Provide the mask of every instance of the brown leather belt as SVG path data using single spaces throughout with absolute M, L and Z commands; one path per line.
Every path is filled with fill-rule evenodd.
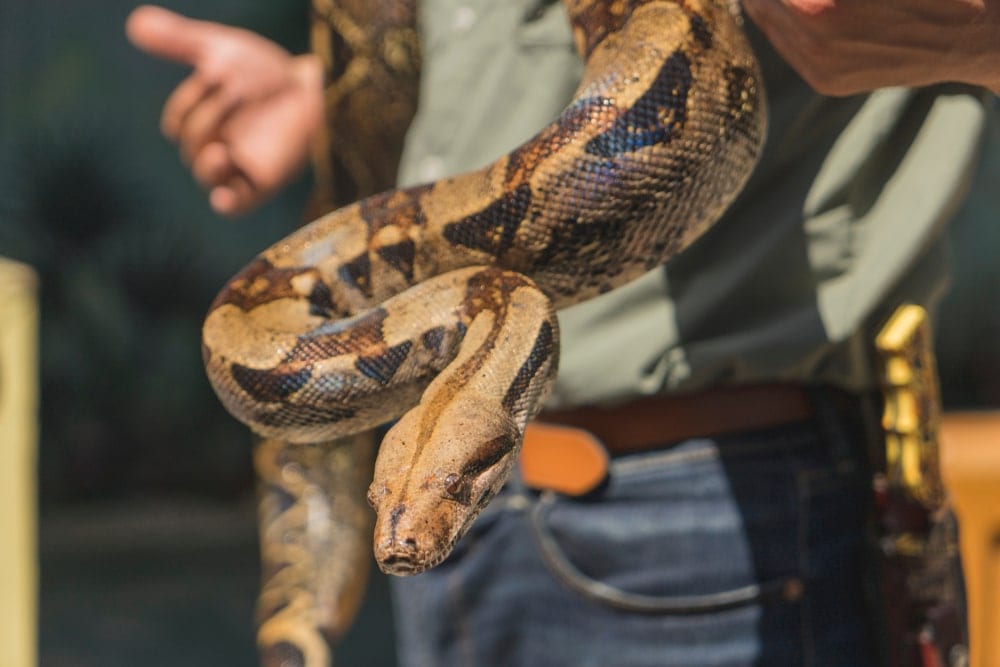
M 813 414 L 813 408 L 806 391 L 802 386 L 786 384 L 768 384 L 737 387 L 717 388 L 695 394 L 647 397 L 617 407 L 585 407 L 568 410 L 544 412 L 528 426 L 520 459 L 521 475 L 526 485 L 538 489 L 549 489 L 570 495 L 581 495 L 594 489 L 606 477 L 609 457 L 657 449 L 672 443 L 696 437 L 711 437 L 763 429 L 805 420 Z

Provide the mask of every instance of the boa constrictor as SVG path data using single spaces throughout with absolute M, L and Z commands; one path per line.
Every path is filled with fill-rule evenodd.
M 321 483 L 291 489 L 318 456 L 316 447 L 399 418 L 381 445 L 367 499 L 376 511 L 374 550 L 379 567 L 392 574 L 413 574 L 440 563 L 507 478 L 514 464 L 527 420 L 536 414 L 556 371 L 558 344 L 555 310 L 611 290 L 663 263 L 691 243 L 723 212 L 749 176 L 764 138 L 765 104 L 759 70 L 728 0 L 564 0 L 585 71 L 576 95 L 560 117 L 530 140 L 485 168 L 422 186 L 384 192 L 328 214 L 267 249 L 227 284 L 211 306 L 203 331 L 204 360 L 210 381 L 227 409 L 269 442 L 294 442 L 281 456 L 302 459 L 289 475 L 287 466 L 270 481 L 286 489 L 264 520 L 278 524 L 288 506 L 322 502 Z M 289 617 L 275 638 L 258 637 L 275 664 L 321 664 L 329 658 L 315 641 L 323 613 L 295 608 L 302 598 L 282 592 L 281 573 L 268 573 L 261 601 L 262 636 L 272 615 Z M 313 536 L 298 545 L 330 550 L 329 539 Z

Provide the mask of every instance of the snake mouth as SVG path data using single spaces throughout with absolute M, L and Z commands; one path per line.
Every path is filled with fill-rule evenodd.
M 382 573 L 398 576 L 409 576 L 421 573 L 434 567 L 444 560 L 444 554 L 429 560 L 418 558 L 413 558 L 411 554 L 405 553 L 391 553 L 386 555 L 376 557 L 376 561 Z
M 450 545 L 444 547 L 428 548 L 432 545 L 420 545 L 416 539 L 410 538 L 398 540 L 392 536 L 387 540 L 375 545 L 375 559 L 381 571 L 387 574 L 399 576 L 408 576 L 418 574 L 434 567 L 444 560 L 451 549 Z
M 393 555 L 378 561 L 379 568 L 383 573 L 401 576 L 406 576 L 420 573 L 426 569 L 418 564 L 414 563 L 406 558 L 398 555 Z

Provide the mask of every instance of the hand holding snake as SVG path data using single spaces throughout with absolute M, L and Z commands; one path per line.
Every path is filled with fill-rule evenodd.
M 958 81 L 983 86 L 1000 94 L 1000 43 L 996 37 L 1000 24 L 1000 1 L 996 0 L 789 0 L 742 0 L 745 10 L 788 63 L 816 90 L 826 95 L 849 95 L 892 86 L 918 87 L 948 81 Z

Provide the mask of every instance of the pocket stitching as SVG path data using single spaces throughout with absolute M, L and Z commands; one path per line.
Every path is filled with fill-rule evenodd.
M 550 573 L 572 590 L 584 597 L 626 611 L 641 613 L 654 613 L 678 615 L 690 615 L 712 613 L 742 607 L 773 598 L 780 598 L 781 594 L 796 577 L 791 575 L 758 584 L 749 584 L 743 587 L 712 593 L 696 595 L 673 595 L 653 596 L 625 591 L 590 577 L 578 569 L 563 552 L 556 539 L 544 524 L 543 512 L 552 507 L 555 500 L 555 493 L 545 492 L 529 513 L 532 531 L 540 554 Z

